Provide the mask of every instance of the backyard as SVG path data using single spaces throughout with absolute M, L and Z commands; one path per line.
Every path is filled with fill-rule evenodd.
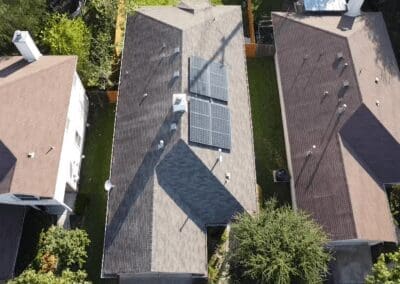
M 80 226 L 88 232 L 91 243 L 88 252 L 88 260 L 86 267 L 89 276 L 89 280 L 95 283 L 109 283 L 109 281 L 101 281 L 100 276 L 103 246 L 104 231 L 106 210 L 106 193 L 104 189 L 104 182 L 108 179 L 109 175 L 113 132 L 115 109 L 115 105 L 107 103 L 104 96 L 90 95 L 91 100 L 89 117 L 88 121 L 90 125 L 87 129 L 86 139 L 84 152 L 85 158 L 82 165 L 80 185 L 80 191 L 75 209 L 77 214 L 82 218 Z
M 287 169 L 283 132 L 278 91 L 273 57 L 264 57 L 262 58 L 247 59 L 247 63 L 248 75 L 252 112 L 254 143 L 255 147 L 257 181 L 262 190 L 264 200 L 274 196 L 282 203 L 290 203 L 290 187 L 286 184 L 277 184 L 273 182 L 272 170 L 283 168 Z

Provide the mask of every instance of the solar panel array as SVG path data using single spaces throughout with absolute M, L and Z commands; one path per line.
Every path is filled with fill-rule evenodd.
M 190 93 L 196 94 L 227 102 L 228 100 L 227 73 L 225 66 L 222 64 L 214 62 L 209 63 L 205 60 L 201 58 L 197 57 L 190 57 L 190 69 L 189 73 L 190 81 Z
M 228 108 L 224 105 L 214 103 L 204 100 L 192 97 L 190 100 L 190 141 L 193 142 L 229 150 L 231 148 L 230 113 Z

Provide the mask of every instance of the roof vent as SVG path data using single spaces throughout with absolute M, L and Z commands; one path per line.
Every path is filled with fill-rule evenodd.
M 375 104 L 376 102 L 376 106 L 379 106 L 380 105 L 380 101 L 378 100 L 376 100 Z
M 342 52 L 338 52 L 336 56 L 337 61 L 338 60 L 342 60 L 344 57 Z
M 305 10 L 304 3 L 301 1 L 298 1 L 294 2 L 294 9 L 297 14 L 303 14 Z
M 174 54 L 176 54 L 180 53 L 180 47 L 176 47 L 174 50 Z
M 348 105 L 344 104 L 338 107 L 338 113 L 339 115 L 345 112 L 345 111 L 347 107 L 347 106 Z
M 28 158 L 33 159 L 34 159 L 35 155 L 35 152 L 29 152 L 27 155 Z
M 172 132 L 177 130 L 177 124 L 176 123 L 172 123 L 170 126 L 170 131 Z
M 375 79 L 375 83 L 378 84 L 379 82 L 379 78 L 377 76 Z
M 343 88 L 348 88 L 350 86 L 350 82 L 348 80 L 344 80 L 343 83 Z
M 326 89 L 326 91 L 324 91 L 323 95 L 325 96 L 329 95 L 329 93 Z
M 111 182 L 109 178 L 105 183 L 104 186 L 105 191 L 109 192 L 113 187 L 114 189 L 114 186 Z
M 218 149 L 219 154 L 218 159 L 217 159 L 220 164 L 223 160 L 222 151 L 222 150 L 223 149 Z
M 173 74 L 173 78 L 176 79 L 180 77 L 180 73 L 179 70 L 175 71 Z
M 344 64 L 344 68 L 348 67 L 349 65 L 346 61 Z
M 187 101 L 186 94 L 173 94 L 173 111 L 174 113 L 179 112 L 187 112 Z
M 199 12 L 208 9 L 206 8 L 211 8 L 210 2 L 207 0 L 182 0 L 178 5 L 177 7 L 181 9 L 190 13 L 195 14 Z
M 364 2 L 364 0 L 349 0 L 347 6 L 347 13 L 345 13 L 346 16 L 355 17 L 361 15 L 361 8 Z
M 14 34 L 12 41 L 17 48 L 20 53 L 26 61 L 31 62 L 38 60 L 42 55 L 31 37 L 28 31 L 21 31 L 17 30 Z
M 159 150 L 164 148 L 164 140 L 160 140 L 157 146 L 158 151 Z

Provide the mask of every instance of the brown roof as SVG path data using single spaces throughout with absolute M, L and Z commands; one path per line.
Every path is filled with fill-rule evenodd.
M 73 56 L 43 56 L 38 61 L 28 64 L 20 57 L 0 57 L 0 140 L 16 159 L 14 171 L 9 191 L 15 193 L 33 195 L 44 197 L 53 197 L 54 193 L 67 114 L 72 87 L 74 73 L 76 69 L 77 58 Z M 35 152 L 35 159 L 27 158 L 27 152 Z M 51 146 L 55 147 L 52 151 L 46 154 Z
M 273 18 L 277 67 L 286 140 L 289 165 L 292 175 L 292 196 L 296 206 L 310 213 L 330 234 L 333 240 L 356 239 L 387 241 L 397 241 L 385 191 L 383 184 L 400 180 L 399 150 L 400 130 L 396 125 L 400 118 L 400 99 L 398 90 L 400 89 L 400 75 L 381 13 L 368 13 L 356 18 L 336 16 L 304 16 L 282 13 L 273 13 Z M 344 104 L 348 106 L 340 116 L 337 109 Z M 344 80 L 349 83 L 348 89 L 343 87 Z M 337 60 L 338 53 L 342 53 L 343 59 Z M 307 156 L 308 150 L 312 150 L 312 154 Z M 380 80 L 375 84 L 375 78 Z M 348 30 L 340 28 L 346 26 Z M 326 90 L 329 94 L 324 96 Z

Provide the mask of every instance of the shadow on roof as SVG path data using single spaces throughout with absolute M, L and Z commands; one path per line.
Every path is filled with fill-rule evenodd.
M 157 176 L 159 184 L 164 190 L 198 227 L 203 230 L 207 224 L 225 224 L 229 222 L 233 216 L 244 211 L 243 207 L 236 199 L 214 175 L 210 169 L 198 158 L 184 141 L 180 140 L 174 146 L 171 150 L 159 164 L 156 169 Z
M 342 128 L 340 132 L 344 145 L 354 157 L 363 167 L 377 183 L 381 186 L 385 183 L 395 183 L 400 182 L 400 145 L 363 103 L 354 114 L 349 119 Z
M 17 159 L 16 158 L 13 154 L 1 140 L 0 141 L 0 193 L 6 193 L 10 191 L 10 188 Z
M 0 70 L 0 78 L 5 78 L 29 64 L 26 60 L 22 59 L 20 59 L 12 64 Z

